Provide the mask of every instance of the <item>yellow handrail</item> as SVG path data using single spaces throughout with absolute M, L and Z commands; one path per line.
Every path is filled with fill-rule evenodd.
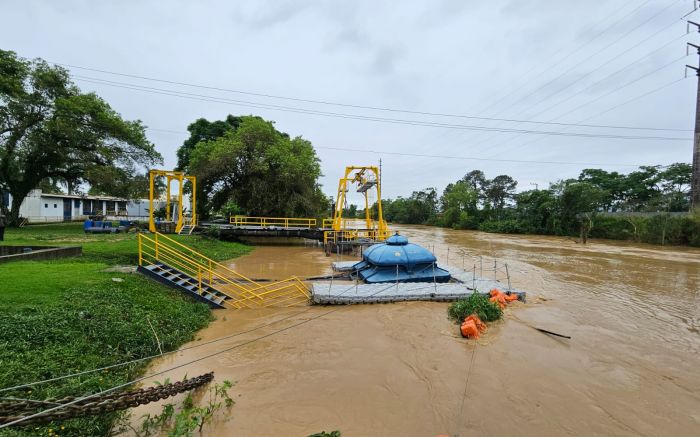
M 299 228 L 312 228 L 316 227 L 317 220 L 314 218 L 301 218 L 279 217 L 260 217 L 242 216 L 239 215 L 235 216 L 231 216 L 228 223 L 238 226 L 259 226 L 263 227 L 276 226 L 288 228 L 292 227 Z
M 209 274 L 210 280 L 209 285 L 212 286 L 214 276 L 235 287 L 239 288 L 238 293 L 250 293 L 249 289 L 210 268 L 204 266 L 199 262 L 176 250 L 158 242 L 157 239 L 152 239 L 144 235 L 140 234 L 141 238 L 154 243 L 154 259 L 166 258 L 171 263 L 175 264 L 189 274 L 194 274 L 195 270 L 201 269 Z M 258 286 L 258 284 L 249 280 L 251 284 Z M 144 247 L 152 248 L 144 244 Z M 162 236 L 162 234 L 159 234 L 155 237 Z M 189 266 L 184 262 L 189 262 Z M 162 254 L 165 250 L 166 254 Z M 254 297 L 258 297 L 253 293 Z
M 143 234 L 139 234 L 138 239 L 139 266 L 159 263 L 169 265 L 183 272 L 195 280 L 198 294 L 217 295 L 204 289 L 206 285 L 227 296 L 226 304 L 235 308 L 247 307 L 268 306 L 295 299 L 303 299 L 308 302 L 310 294 L 303 283 L 296 276 L 285 280 L 266 284 L 257 283 L 179 242 L 160 233 L 155 233 L 153 239 Z

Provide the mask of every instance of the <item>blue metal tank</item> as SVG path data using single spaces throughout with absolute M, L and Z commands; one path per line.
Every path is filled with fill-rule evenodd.
M 449 272 L 437 266 L 434 254 L 417 244 L 409 243 L 407 238 L 397 233 L 383 243 L 372 245 L 364 252 L 362 261 L 354 265 L 353 269 L 361 279 L 368 283 L 397 282 L 446 282 L 450 280 L 451 276 Z

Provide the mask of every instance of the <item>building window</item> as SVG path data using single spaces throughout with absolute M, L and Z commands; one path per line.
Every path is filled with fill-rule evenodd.
M 57 204 L 54 204 L 54 208 L 57 208 Z
M 75 208 L 79 208 L 80 206 L 80 200 L 76 199 L 75 201 L 74 199 L 74 206 Z
M 48 208 L 48 204 L 45 204 L 45 208 Z

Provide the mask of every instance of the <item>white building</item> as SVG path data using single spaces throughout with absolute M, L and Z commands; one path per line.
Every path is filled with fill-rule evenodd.
M 20 207 L 20 217 L 27 219 L 28 223 L 57 222 L 64 221 L 83 220 L 92 215 L 103 215 L 109 217 L 126 217 L 130 214 L 127 208 L 128 200 L 107 196 L 73 195 L 44 193 L 39 189 L 34 189 L 26 196 Z M 1 199 L 9 207 L 11 200 L 11 196 L 6 194 Z M 145 215 L 149 215 L 146 210 Z

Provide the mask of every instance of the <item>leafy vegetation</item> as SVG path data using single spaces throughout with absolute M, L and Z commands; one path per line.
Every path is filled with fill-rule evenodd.
M 154 415 L 147 414 L 143 417 L 139 426 L 135 427 L 130 424 L 129 417 L 125 415 L 120 418 L 116 427 L 117 432 L 121 433 L 130 431 L 138 437 L 146 437 L 162 435 L 164 431 L 168 431 L 168 437 L 190 437 L 195 435 L 195 431 L 201 436 L 205 426 L 212 421 L 216 413 L 224 409 L 229 410 L 235 402 L 228 393 L 233 384 L 226 379 L 223 383 L 209 386 L 206 404 L 199 406 L 195 404 L 192 393 L 188 393 L 179 407 L 170 403 L 163 405 L 161 413 Z
M 224 121 L 209 122 L 201 119 L 189 126 L 191 136 L 178 151 L 179 167 L 187 170 L 198 177 L 198 186 L 201 190 L 197 197 L 202 203 L 197 207 L 202 214 L 225 213 L 235 210 L 254 216 L 315 217 L 328 209 L 328 200 L 322 192 L 318 180 L 321 174 L 320 162 L 311 143 L 301 137 L 291 138 L 285 133 L 276 130 L 272 122 L 253 116 L 234 117 L 230 116 Z
M 146 138 L 145 128 L 140 121 L 126 121 L 95 93 L 83 93 L 72 82 L 65 68 L 49 64 L 39 59 L 32 61 L 17 57 L 15 52 L 0 50 L 0 173 L 0 192 L 7 191 L 13 196 L 9 211 L 4 204 L 0 204 L 11 225 L 18 224 L 20 204 L 30 191 L 41 186 L 64 184 L 71 193 L 85 182 L 92 184 L 92 191 L 127 195 L 144 187 L 145 179 L 136 177 L 137 167 L 162 162 L 162 157 Z
M 408 198 L 387 199 L 383 201 L 384 217 L 389 221 L 398 223 L 435 225 L 460 229 L 477 229 L 488 232 L 563 235 L 579 235 L 584 242 L 587 237 L 622 239 L 659 244 L 671 244 L 700 246 L 700 213 L 688 214 L 691 165 L 678 162 L 667 167 L 645 166 L 627 174 L 594 169 L 584 169 L 578 178 L 553 183 L 546 189 L 535 189 L 516 193 L 517 184 L 510 176 L 501 175 L 489 180 L 481 170 L 470 171 L 461 179 L 447 186 L 439 198 L 434 187 L 415 192 Z M 365 211 L 357 211 L 357 215 L 362 215 Z
M 85 255 L 79 258 L 48 261 L 25 261 L 0 264 L 1 291 L 0 302 L 0 387 L 9 387 L 21 383 L 51 378 L 159 353 L 158 340 L 163 351 L 173 350 L 193 338 L 194 333 L 210 321 L 211 313 L 208 307 L 178 292 L 137 274 L 109 271 L 116 264 L 134 264 L 137 250 L 135 234 L 108 234 L 84 235 L 81 224 L 57 224 L 8 229 L 6 244 L 58 245 L 81 244 Z M 36 399 L 85 395 L 131 380 L 142 372 L 146 362 L 4 393 L 4 396 Z M 46 434 L 50 428 L 57 435 L 106 435 L 117 413 L 96 417 L 70 420 L 38 427 L 27 427 L 0 431 L 0 435 L 17 436 Z M 234 257 L 247 252 L 249 248 L 240 244 L 209 239 L 204 237 L 182 237 L 204 254 L 220 260 Z M 156 341 L 151 325 L 159 337 Z
M 452 303 L 448 308 L 448 317 L 452 320 L 458 323 L 462 322 L 465 318 L 472 314 L 477 314 L 481 320 L 488 322 L 498 320 L 502 317 L 502 310 L 498 305 L 490 301 L 488 296 L 475 292 L 468 297 Z

